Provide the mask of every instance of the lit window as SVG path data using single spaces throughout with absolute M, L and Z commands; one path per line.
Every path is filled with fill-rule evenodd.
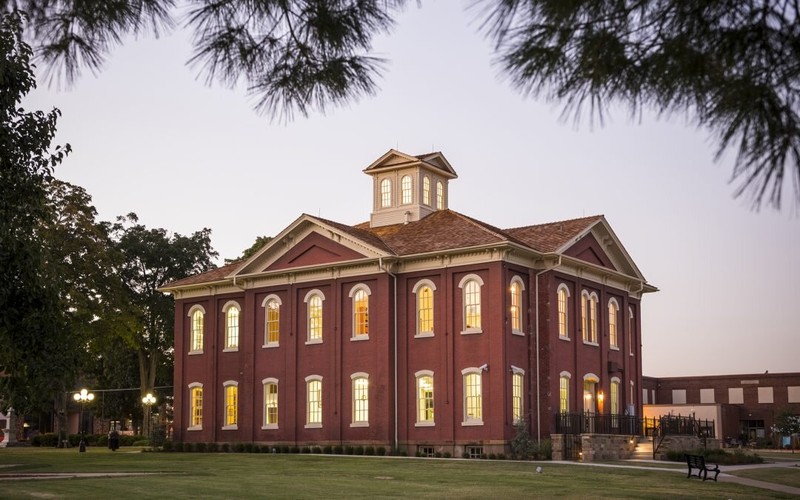
M 558 325 L 559 337 L 566 339 L 569 339 L 569 333 L 568 326 L 569 328 L 568 315 L 568 306 L 569 290 L 565 284 L 559 284 L 557 295 L 558 313 Z
M 597 329 L 597 307 L 598 299 L 596 293 L 592 292 L 591 294 L 584 290 L 582 294 L 582 333 L 583 341 L 587 343 L 594 344 L 598 344 Z
M 433 425 L 434 421 L 434 396 L 433 371 L 421 371 L 416 373 L 417 405 L 417 425 Z
M 412 181 L 410 176 L 406 175 L 401 178 L 401 203 L 405 205 L 406 204 L 410 204 L 412 201 Z
M 190 430 L 200 429 L 202 428 L 203 390 L 202 384 L 197 383 L 189 384 L 190 398 L 189 396 L 190 408 Z
M 369 393 L 368 375 L 364 373 L 358 373 L 351 376 L 352 382 L 353 405 L 352 406 L 352 426 L 361 426 L 368 425 L 369 419 Z
M 306 378 L 307 388 L 307 412 L 306 427 L 322 427 L 322 377 L 316 376 L 310 376 Z
M 462 333 L 481 333 L 481 288 L 483 281 L 476 275 L 468 275 L 461 280 L 459 286 L 462 290 L 463 300 L 463 320 L 464 330 Z
M 224 350 L 233 351 L 238 350 L 239 340 L 239 324 L 240 310 L 238 305 L 234 302 L 229 302 L 222 308 L 225 315 L 225 329 Z
M 264 391 L 264 429 L 278 429 L 278 383 L 277 379 L 264 379 L 263 383 Z
M 620 412 L 620 380 L 616 378 L 611 379 L 610 392 L 610 412 L 612 416 L 612 427 L 617 428 L 619 425 L 619 421 L 618 416 Z
M 265 330 L 264 347 L 274 347 L 279 345 L 280 333 L 280 313 L 281 301 L 276 295 L 267 296 L 262 303 L 265 309 Z
M 515 276 L 512 280 L 510 289 L 511 297 L 511 307 L 510 309 L 512 333 L 521 334 L 523 333 L 522 317 L 522 292 L 524 289 L 523 283 L 519 277 Z
M 190 309 L 189 316 L 191 318 L 190 331 L 190 352 L 195 353 L 201 353 L 203 349 L 204 321 L 204 309 L 200 306 L 195 306 Z
M 483 425 L 482 414 L 482 377 L 480 368 L 471 368 L 463 370 L 464 396 L 464 418 L 463 425 Z
M 569 412 L 569 396 L 570 374 L 567 372 L 562 372 L 560 376 L 559 383 L 559 410 L 561 413 L 565 413 Z
M 436 208 L 441 211 L 444 207 L 444 190 L 443 183 L 439 181 L 438 183 L 437 181 L 437 192 L 436 194 L 437 198 L 437 202 L 436 200 L 437 205 Z
M 321 343 L 323 339 L 323 298 L 321 293 L 317 290 L 311 290 L 306 296 L 305 301 L 307 304 L 307 318 L 308 326 L 307 339 L 306 343 Z
M 617 326 L 619 306 L 615 299 L 611 298 L 608 304 L 608 313 L 609 339 L 610 347 L 614 349 L 618 349 L 618 330 Z
M 223 429 L 235 429 L 237 425 L 238 411 L 238 384 L 234 381 L 227 381 L 224 385 L 225 411 L 224 424 Z
M 381 198 L 381 208 L 391 207 L 391 192 L 392 188 L 390 179 L 383 179 L 380 184 Z
M 512 418 L 515 423 L 521 421 L 523 417 L 523 395 L 524 371 L 516 367 L 512 366 Z
M 350 295 L 353 301 L 352 307 L 353 309 L 353 339 L 364 339 L 369 338 L 369 300 L 370 290 L 364 285 L 358 285 L 351 290 Z
M 434 302 L 433 293 L 435 289 L 435 285 L 429 280 L 422 280 L 415 285 L 413 291 L 416 295 L 417 328 L 416 332 L 416 336 L 432 336 L 434 332 Z
M 426 176 L 423 179 L 423 204 L 430 206 L 431 202 L 430 195 L 430 178 Z
M 584 411 L 588 413 L 596 413 L 597 391 L 597 387 L 599 383 L 599 378 L 593 374 L 584 375 L 583 391 L 584 395 Z

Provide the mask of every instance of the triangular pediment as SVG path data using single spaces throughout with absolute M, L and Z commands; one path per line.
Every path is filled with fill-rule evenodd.
M 594 265 L 604 267 L 635 278 L 645 282 L 644 277 L 604 217 L 600 217 L 595 223 L 586 228 L 583 232 L 559 249 L 558 253 L 584 261 Z
M 320 219 L 304 214 L 270 241 L 262 248 L 230 274 L 231 278 L 255 275 L 290 269 L 297 269 L 385 257 L 392 255 L 386 249 L 380 248 L 370 241 L 360 238 L 355 228 Z
M 458 177 L 454 169 L 441 152 L 436 152 L 415 156 L 391 149 L 362 171 L 366 173 L 371 174 L 385 170 L 391 170 L 408 167 L 418 167 L 431 170 L 442 176 L 452 179 Z

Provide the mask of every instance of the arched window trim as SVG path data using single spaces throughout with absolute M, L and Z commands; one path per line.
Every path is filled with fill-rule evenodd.
M 471 334 L 478 334 L 482 333 L 482 294 L 484 283 L 481 277 L 476 274 L 468 274 L 461 279 L 458 286 L 462 291 L 462 303 L 461 307 L 462 317 L 462 335 Z M 478 318 L 481 325 L 477 327 L 467 327 L 467 299 L 466 290 L 467 286 L 470 282 L 474 282 L 478 284 Z
M 223 352 L 234 352 L 238 351 L 241 328 L 240 330 L 241 307 L 237 301 L 233 300 L 229 300 L 223 305 L 222 309 L 224 325 L 223 332 Z M 232 339 L 229 334 L 230 325 L 228 323 L 228 314 L 231 309 L 236 309 L 237 313 L 236 338 Z M 233 345 L 232 340 L 235 340 L 235 345 Z
M 280 420 L 277 415 L 280 409 L 280 402 L 279 398 L 280 391 L 278 378 L 269 377 L 262 380 L 263 405 L 262 404 L 263 411 L 262 430 L 267 430 L 278 429 Z M 268 417 L 267 396 L 268 398 L 267 389 L 268 385 L 275 385 L 276 389 L 276 399 L 275 403 L 276 413 L 276 418 L 277 422 L 273 423 L 268 423 Z
M 560 283 L 557 288 L 557 316 L 558 314 L 557 322 L 559 330 L 559 339 L 564 340 L 570 340 L 570 324 L 571 324 L 569 316 L 570 308 L 570 300 L 571 295 L 569 287 L 564 283 Z M 561 331 L 561 313 L 559 295 L 563 291 L 565 295 L 564 308 L 564 332 Z
M 416 282 L 411 292 L 418 296 L 414 299 L 415 307 L 415 311 L 416 325 L 415 338 L 434 337 L 435 313 L 435 299 L 434 292 L 437 290 L 435 285 L 430 279 L 423 279 Z M 432 316 L 431 325 L 431 329 L 427 330 L 423 330 L 420 325 L 420 297 L 417 293 L 424 287 L 430 288 L 431 292 L 431 312 Z
M 324 333 L 324 307 L 325 295 L 318 289 L 313 289 L 307 293 L 304 298 L 304 303 L 306 303 L 307 315 L 306 313 L 307 325 L 306 323 L 307 332 L 305 344 L 307 345 L 312 344 L 319 344 L 323 343 Z M 321 301 L 320 321 L 321 325 L 320 327 L 319 338 L 311 338 L 311 309 L 309 305 L 310 301 L 315 297 L 319 297 Z
M 584 411 L 590 411 L 587 408 L 587 400 L 590 400 L 586 396 L 586 382 L 595 383 L 593 384 L 599 385 L 600 379 L 596 374 L 592 373 L 584 374 L 582 387 L 583 391 L 583 405 Z M 591 401 L 590 403 L 591 413 L 596 412 L 598 408 L 596 403 L 598 392 L 597 388 L 595 387 L 592 393 Z
M 206 312 L 203 306 L 195 303 L 189 310 L 187 314 L 189 318 L 189 345 L 188 354 L 193 355 L 202 354 L 203 352 L 205 325 L 205 318 Z M 194 314 L 197 312 L 201 313 L 201 318 L 202 324 L 199 332 L 194 331 Z M 198 333 L 200 334 L 199 342 L 195 342 L 195 335 Z M 195 343 L 199 343 L 200 349 L 195 349 L 194 347 Z
M 264 310 L 264 318 L 265 322 L 264 327 L 264 342 L 261 348 L 270 348 L 279 347 L 280 337 L 280 311 L 282 306 L 282 302 L 279 296 L 275 294 L 269 294 L 262 301 L 261 305 Z M 269 304 L 274 302 L 277 306 L 278 316 L 278 339 L 274 341 L 270 341 L 269 334 Z
M 420 419 L 420 417 L 423 413 L 423 409 L 420 407 L 422 398 L 420 396 L 420 379 L 424 377 L 430 377 L 432 388 L 434 384 L 434 372 L 431 370 L 420 370 L 415 373 L 414 396 L 416 403 L 416 418 L 415 427 L 430 427 L 435 426 L 435 390 L 432 390 L 433 419 L 427 420 Z
M 352 397 L 351 422 L 350 427 L 369 427 L 369 375 L 364 372 L 357 372 L 352 374 L 351 375 L 351 393 Z M 366 410 L 367 416 L 366 420 L 357 420 L 358 408 L 356 398 L 356 384 L 358 380 L 367 380 L 367 403 Z
M 562 413 L 568 413 L 570 410 L 570 396 L 571 382 L 572 376 L 570 372 L 566 371 L 562 371 L 559 375 L 559 411 Z M 561 381 L 566 379 L 565 387 L 562 387 Z
M 584 344 L 598 346 L 599 342 L 597 329 L 599 320 L 599 314 L 598 307 L 599 301 L 597 293 L 593 291 L 589 292 L 588 290 L 584 289 L 581 294 L 582 300 L 581 308 L 582 324 L 582 336 Z
M 238 430 L 238 418 L 239 402 L 240 400 L 238 392 L 238 381 L 232 380 L 223 381 L 223 422 L 222 430 Z M 236 387 L 236 396 L 235 409 L 236 413 L 235 418 L 235 423 L 231 424 L 225 424 L 228 420 L 228 403 L 227 399 L 229 387 Z
M 348 295 L 351 300 L 352 298 L 352 331 L 350 341 L 358 341 L 369 340 L 369 325 L 370 303 L 371 290 L 367 284 L 359 283 L 352 287 Z M 366 320 L 367 324 L 366 329 L 366 333 L 360 334 L 358 332 L 358 316 L 356 296 L 360 292 L 365 292 L 367 305 L 366 312 L 367 317 Z
M 619 302 L 613 297 L 611 297 L 608 302 L 608 320 L 609 342 L 609 348 L 613 350 L 619 350 L 619 337 L 620 327 L 619 323 L 620 309 Z M 611 311 L 612 305 L 614 306 L 614 312 Z
M 510 281 L 511 301 L 511 316 L 512 334 L 521 336 L 525 336 L 524 329 L 523 298 L 524 297 L 525 285 L 523 280 L 518 275 L 514 275 Z M 515 284 L 519 286 L 519 294 L 516 314 L 518 317 L 515 322 L 514 315 L 515 313 L 513 308 L 514 300 L 514 286 Z M 518 328 L 515 328 L 515 323 L 518 323 Z
M 462 394 L 463 417 L 462 426 L 483 426 L 483 417 L 482 413 L 483 407 L 483 403 L 482 399 L 483 393 L 483 384 L 482 369 L 478 367 L 469 367 L 462 370 Z M 469 416 L 468 411 L 469 405 L 468 398 L 477 396 L 470 396 L 467 381 L 469 375 L 477 375 L 478 377 L 480 393 L 477 397 L 481 398 L 478 410 L 480 411 L 480 417 Z

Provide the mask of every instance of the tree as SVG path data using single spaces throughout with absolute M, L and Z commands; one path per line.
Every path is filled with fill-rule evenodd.
M 784 410 L 775 417 L 774 424 L 772 428 L 772 431 L 783 436 L 789 436 L 792 440 L 792 451 L 794 451 L 794 443 L 800 433 L 800 415 L 795 414 L 788 410 Z
M 253 244 L 249 247 L 243 251 L 242 255 L 234 259 L 225 259 L 225 263 L 228 264 L 232 263 L 236 261 L 248 259 L 267 244 L 273 238 L 270 236 L 258 236 Z
M 718 138 L 717 157 L 730 148 L 738 152 L 731 179 L 740 182 L 735 194 L 751 197 L 755 209 L 765 202 L 778 209 L 787 183 L 793 185 L 795 202 L 800 204 L 800 88 L 797 67 L 800 60 L 800 4 L 783 0 L 628 0 L 476 0 L 479 24 L 496 45 L 502 70 L 523 94 L 564 101 L 565 112 L 580 117 L 585 106 L 602 121 L 611 102 L 627 104 L 634 115 L 649 106 L 664 114 L 685 113 Z M 384 61 L 369 55 L 373 36 L 389 31 L 405 0 L 230 0 L 196 3 L 185 18 L 185 26 L 194 31 L 194 53 L 190 61 L 201 68 L 208 80 L 217 80 L 233 85 L 244 81 L 260 112 L 287 118 L 359 99 L 376 91 L 375 79 L 381 72 Z M 31 25 L 44 62 L 71 81 L 83 66 L 98 71 L 107 53 L 127 34 L 172 29 L 175 0 L 81 1 L 17 0 L 5 4 L 31 12 Z
M 122 307 L 126 317 L 131 319 L 126 329 L 120 330 L 120 341 L 137 352 L 139 383 L 142 397 L 154 388 L 160 374 L 163 386 L 171 384 L 174 317 L 174 301 L 172 297 L 159 291 L 163 285 L 190 275 L 213 269 L 213 260 L 218 254 L 211 248 L 210 230 L 206 228 L 189 236 L 170 234 L 164 229 L 149 229 L 139 223 L 136 214 L 132 213 L 118 219 L 110 228 L 113 248 L 119 255 L 116 271 L 123 284 L 125 303 Z
M 54 208 L 48 202 L 47 187 L 52 177 L 52 170 L 70 151 L 69 146 L 53 148 L 51 144 L 56 128 L 59 110 L 27 112 L 19 106 L 21 99 L 36 86 L 30 60 L 32 49 L 21 40 L 23 20 L 21 15 L 13 13 L 0 17 L 0 154 L 0 346 L 0 404 L 4 408 L 12 407 L 19 413 L 44 408 L 51 404 L 54 391 L 75 375 L 77 364 L 74 356 L 76 345 L 75 339 L 70 333 L 59 282 L 60 277 L 50 263 L 56 258 L 51 252 L 53 248 L 43 244 L 42 236 L 55 220 Z

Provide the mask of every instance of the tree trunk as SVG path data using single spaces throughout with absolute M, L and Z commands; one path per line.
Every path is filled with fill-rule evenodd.
M 155 382 L 159 352 L 156 350 L 149 351 L 141 347 L 138 352 L 140 387 L 140 402 L 149 393 L 153 393 Z M 144 437 L 150 438 L 151 434 L 151 416 L 152 408 L 143 404 L 143 418 L 142 433 Z

